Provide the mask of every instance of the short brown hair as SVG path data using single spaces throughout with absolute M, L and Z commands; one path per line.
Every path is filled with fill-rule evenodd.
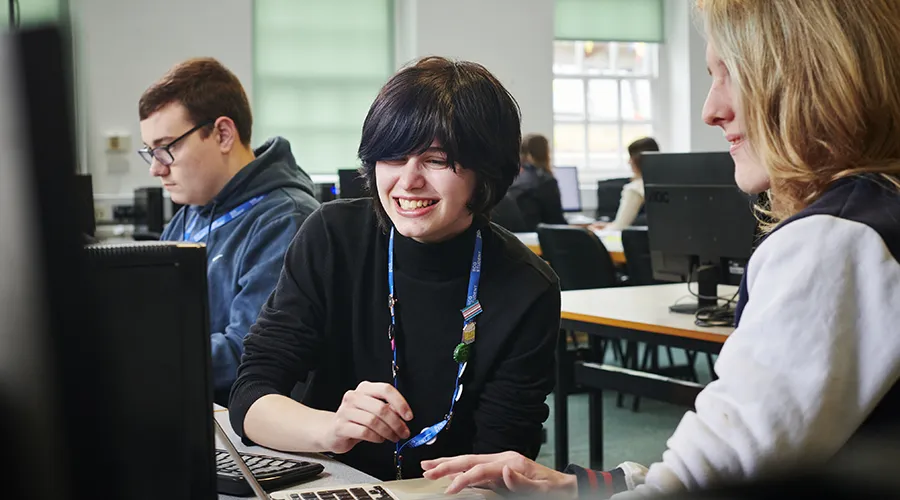
M 190 59 L 176 65 L 143 93 L 139 101 L 139 112 L 140 120 L 144 120 L 167 105 L 177 102 L 186 108 L 191 122 L 195 125 L 208 121 L 212 122 L 222 116 L 230 118 L 235 124 L 241 142 L 245 147 L 250 145 L 252 125 L 252 115 L 248 98 L 242 85 L 236 76 L 216 59 L 207 57 Z M 200 132 L 208 135 L 211 130 L 211 126 Z

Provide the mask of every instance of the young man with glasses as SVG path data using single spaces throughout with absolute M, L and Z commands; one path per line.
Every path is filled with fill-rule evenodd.
M 185 205 L 174 217 L 162 235 L 161 240 L 205 243 L 207 247 L 211 338 L 215 401 L 225 406 L 243 350 L 243 340 L 278 279 L 287 247 L 302 223 L 317 207 L 311 179 L 297 164 L 285 139 L 276 136 L 255 150 L 250 146 L 252 115 L 245 91 L 235 75 L 213 58 L 199 58 L 178 64 L 144 92 L 139 101 L 141 135 L 145 146 L 138 153 L 150 166 L 150 174 L 159 178 L 174 202 Z

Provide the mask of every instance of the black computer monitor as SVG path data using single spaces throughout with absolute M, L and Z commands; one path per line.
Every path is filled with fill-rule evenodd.
M 4 498 L 54 499 L 109 498 L 141 499 L 162 498 L 216 498 L 211 384 L 209 380 L 209 340 L 203 248 L 193 248 L 190 255 L 176 250 L 152 263 L 142 250 L 85 250 L 75 214 L 75 146 L 70 101 L 71 74 L 64 62 L 70 47 L 60 29 L 45 27 L 0 37 L 0 115 L 0 148 L 7 153 L 0 165 L 0 231 L 15 236 L 0 239 L 0 260 L 5 264 L 0 280 L 0 422 L 6 430 L 2 448 L 8 459 L 0 472 Z
M 339 198 L 345 199 L 356 198 L 363 198 L 370 195 L 367 188 L 365 179 L 361 177 L 359 171 L 354 169 L 339 169 L 338 174 L 339 179 L 338 194 Z
M 96 231 L 96 222 L 94 201 L 93 197 L 92 176 L 89 174 L 79 174 L 75 176 L 73 186 L 74 190 L 73 195 L 75 203 L 75 214 L 78 226 L 77 226 L 83 234 L 93 237 Z
M 756 236 L 757 220 L 753 212 L 755 198 L 739 191 L 734 179 L 734 162 L 728 152 L 689 153 L 644 153 L 642 161 L 648 234 L 654 278 L 659 280 L 685 282 L 697 281 L 697 303 L 672 306 L 674 312 L 695 313 L 698 307 L 716 306 L 717 284 L 737 284 L 753 249 Z
M 86 269 L 96 307 L 96 329 L 82 341 L 85 369 L 92 377 L 88 386 L 103 395 L 92 403 L 94 419 L 85 431 L 90 432 L 105 456 L 114 459 L 107 470 L 123 488 L 145 482 L 140 490 L 116 496 L 135 499 L 170 498 L 208 498 L 215 493 L 214 434 L 211 418 L 213 406 L 205 246 L 174 242 L 137 242 L 124 244 L 86 246 Z M 156 481 L 148 480 L 148 470 L 162 477 Z
M 134 233 L 150 233 L 156 235 L 154 239 L 158 239 L 164 228 L 165 218 L 165 204 L 163 187 L 147 187 L 135 188 L 133 196 Z
M 554 166 L 553 173 L 559 186 L 562 208 L 564 212 L 580 212 L 582 208 L 577 167 L 571 166 Z

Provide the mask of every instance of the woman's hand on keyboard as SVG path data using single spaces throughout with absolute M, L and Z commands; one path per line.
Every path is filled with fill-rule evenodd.
M 392 386 L 384 383 L 361 382 L 356 389 L 345 393 L 341 404 L 334 416 L 329 434 L 331 442 L 328 447 L 330 451 L 337 453 L 345 453 L 362 441 L 377 443 L 385 441 L 395 442 L 411 437 L 406 423 L 414 417 L 406 399 Z

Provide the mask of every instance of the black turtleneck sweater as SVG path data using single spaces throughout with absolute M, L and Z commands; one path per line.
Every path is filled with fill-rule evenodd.
M 378 227 L 370 199 L 328 202 L 310 216 L 288 250 L 280 280 L 245 340 L 243 357 L 229 405 L 232 426 L 242 436 L 246 412 L 259 397 L 274 393 L 288 395 L 298 381 L 308 381 L 303 404 L 316 409 L 336 411 L 346 391 L 355 389 L 361 381 L 392 383 L 391 350 L 387 334 L 390 317 L 388 307 L 387 262 L 388 236 Z M 541 444 L 541 426 L 549 414 L 544 400 L 554 386 L 553 370 L 555 341 L 559 326 L 560 292 L 557 276 L 513 235 L 493 224 L 482 225 L 483 256 L 478 298 L 485 311 L 479 315 L 473 353 L 462 380 L 464 391 L 455 409 L 452 425 L 441 433 L 434 445 L 404 450 L 403 478 L 421 477 L 420 460 L 470 453 L 492 453 L 511 449 L 535 459 Z M 477 223 L 450 241 L 424 245 L 395 233 L 395 292 L 397 297 L 399 389 L 412 408 L 415 418 L 408 424 L 412 434 L 440 421 L 449 409 L 457 367 L 451 354 L 460 341 L 468 281 Z M 393 443 L 362 443 L 338 458 L 356 468 L 384 480 L 394 479 Z

